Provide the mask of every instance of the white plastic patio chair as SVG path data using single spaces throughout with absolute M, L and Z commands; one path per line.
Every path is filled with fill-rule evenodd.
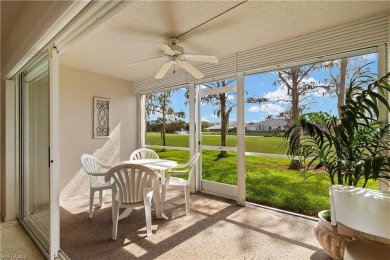
M 107 171 L 111 166 L 104 164 L 94 156 L 87 154 L 82 154 L 81 157 L 81 163 L 83 168 L 87 173 L 89 177 L 90 181 L 90 205 L 89 218 L 92 218 L 94 205 L 94 195 L 97 190 L 99 193 L 99 206 L 102 207 L 104 203 L 105 190 L 110 189 L 112 185 L 108 182 L 103 182 L 99 180 L 99 176 L 104 176 Z
M 161 198 L 162 203 L 165 203 L 166 192 L 168 188 L 183 188 L 184 190 L 185 196 L 186 214 L 190 213 L 190 184 L 192 176 L 195 174 L 195 165 L 199 158 L 200 153 L 196 153 L 187 163 L 183 164 L 179 164 L 174 168 L 166 172 L 165 182 L 163 186 Z M 186 179 L 171 176 L 175 175 L 184 175 L 188 173 L 188 178 Z
M 347 244 L 344 251 L 344 260 L 364 260 L 387 259 L 390 255 L 390 193 L 375 190 L 337 185 L 333 185 L 330 189 L 331 223 L 334 228 L 336 243 L 338 242 L 337 224 L 341 224 L 345 228 L 350 229 L 356 238 Z
M 147 159 L 159 159 L 159 158 L 158 154 L 154 151 L 150 149 L 145 148 L 141 148 L 132 152 L 129 159 L 130 159 L 130 161 L 134 160 Z
M 156 215 L 157 211 L 161 210 L 160 205 L 161 205 L 159 197 L 160 196 L 159 189 L 159 184 L 155 173 L 147 167 L 136 164 L 122 164 L 109 169 L 105 178 L 106 181 L 112 181 L 112 220 L 113 224 L 112 235 L 112 239 L 116 241 L 117 233 L 118 221 L 128 216 L 133 209 L 135 208 L 144 206 L 145 210 L 146 225 L 147 231 L 147 236 L 152 235 L 151 208 L 153 195 L 156 201 Z M 120 217 L 119 215 L 119 208 L 126 208 L 125 213 L 124 211 Z
M 132 152 L 129 159 L 130 159 L 130 161 L 146 159 L 159 159 L 159 155 L 154 151 L 150 149 L 145 148 L 141 148 Z M 158 179 L 161 180 L 162 176 L 165 176 L 163 171 L 161 169 L 158 174 Z

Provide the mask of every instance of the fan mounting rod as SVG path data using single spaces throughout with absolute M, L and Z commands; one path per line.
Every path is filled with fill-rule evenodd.
M 170 38 L 169 41 L 170 45 L 175 45 L 179 43 L 179 40 L 176 38 Z
M 176 44 L 179 42 L 176 38 L 170 38 L 169 41 L 170 44 L 169 45 L 170 48 L 175 54 L 170 53 L 166 52 L 164 54 L 165 57 L 170 58 L 176 58 L 182 54 L 184 53 L 184 49 L 180 46 Z

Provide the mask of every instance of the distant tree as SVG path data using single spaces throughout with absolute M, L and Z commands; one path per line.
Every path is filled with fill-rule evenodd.
M 166 125 L 166 133 L 175 133 L 177 131 L 181 131 L 182 129 L 184 130 L 188 130 L 188 123 L 180 119 L 176 118 L 173 120 L 168 120 L 168 123 Z
M 346 82 L 348 71 L 347 71 L 349 60 L 348 58 L 343 58 L 337 61 L 333 61 L 329 62 L 328 66 L 331 68 L 335 66 L 339 68 L 338 69 L 339 73 L 335 75 L 333 74 L 331 69 L 330 68 L 331 85 L 332 87 L 330 93 L 335 95 L 337 98 L 337 102 L 338 116 L 341 116 L 341 106 L 345 105 L 344 97 L 345 99 Z
M 318 93 L 319 88 L 324 88 L 328 91 L 329 89 L 329 85 L 321 85 L 317 82 L 313 80 L 309 80 L 309 73 L 314 70 L 319 70 L 322 65 L 320 64 L 311 64 L 313 65 L 302 66 L 298 66 L 285 69 L 277 71 L 278 79 L 273 84 L 282 88 L 286 88 L 288 98 L 279 97 L 275 102 L 283 102 L 290 103 L 291 105 L 289 113 L 284 114 L 290 116 L 289 120 L 291 125 L 295 122 L 301 114 L 303 110 L 304 110 L 313 103 L 306 101 L 311 98 L 313 94 Z
M 328 89 L 330 86 L 323 86 L 318 84 L 318 82 L 309 79 L 309 72 L 320 69 L 322 65 L 320 64 L 310 64 L 312 65 L 301 66 L 297 66 L 277 71 L 278 79 L 273 84 L 282 88 L 286 88 L 287 92 L 287 99 L 281 97 L 277 98 L 276 102 L 283 102 L 291 104 L 290 109 L 280 114 L 281 118 L 283 115 L 288 121 L 288 125 L 293 125 L 297 121 L 301 114 L 303 110 L 307 108 L 311 103 L 306 100 L 309 99 L 317 92 L 319 88 L 324 88 Z M 299 169 L 300 165 L 293 159 L 288 169 Z
M 161 131 L 162 123 L 162 118 L 160 117 L 155 120 L 147 120 L 147 131 L 155 132 L 159 132 Z
M 207 121 L 201 121 L 201 130 L 204 131 L 204 129 L 205 129 L 212 126 L 213 124 Z
M 176 113 L 172 107 L 170 107 L 171 102 L 171 96 L 174 90 L 169 91 L 161 92 L 151 94 L 146 96 L 146 114 L 149 119 L 150 115 L 158 113 L 162 115 L 161 121 L 162 123 L 160 131 L 161 133 L 161 138 L 163 141 L 163 146 L 166 146 L 166 135 L 167 119 L 171 120 L 177 118 L 185 118 L 185 113 L 181 111 Z
M 265 97 L 257 98 L 251 97 L 247 98 L 247 103 L 264 103 L 271 102 L 275 103 L 282 102 L 290 105 L 290 108 L 278 115 L 277 118 L 284 118 L 288 121 L 288 125 L 293 125 L 296 120 L 298 119 L 302 112 L 310 103 L 306 101 L 313 94 L 318 91 L 318 87 L 329 87 L 327 86 L 319 86 L 318 82 L 312 81 L 309 80 L 309 73 L 314 70 L 318 70 L 321 66 L 320 64 L 312 64 L 312 65 L 292 67 L 276 71 L 278 78 L 273 84 L 273 85 L 282 89 L 286 89 L 287 95 L 286 97 L 281 96 L 276 98 L 276 100 L 268 100 L 270 99 Z M 299 165 L 295 165 L 293 161 L 290 165 L 290 169 L 295 169 L 299 168 Z M 271 115 L 266 119 L 272 119 Z
M 189 129 L 189 124 L 183 120 L 181 119 L 176 119 L 177 123 L 179 127 L 178 131 L 179 130 L 180 132 L 182 129 L 188 131 Z
M 330 74 L 329 79 L 325 79 L 330 81 L 330 85 L 329 83 L 330 88 L 329 92 L 331 96 L 337 98 L 337 104 L 338 116 L 341 117 L 341 107 L 345 105 L 345 94 L 347 90 L 346 88 L 347 82 L 351 75 L 355 75 L 362 74 L 369 71 L 369 66 L 365 66 L 370 64 L 364 56 L 357 57 L 349 57 L 336 60 L 329 61 L 324 63 L 324 67 L 328 69 Z M 353 61 L 358 61 L 353 67 Z

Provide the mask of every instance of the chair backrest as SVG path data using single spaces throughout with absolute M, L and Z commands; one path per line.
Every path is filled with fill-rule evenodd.
M 130 158 L 128 159 L 132 160 L 149 159 L 159 159 L 159 158 L 158 154 L 154 151 L 150 149 L 144 148 L 140 148 L 131 153 Z
M 143 201 L 144 197 L 144 188 L 149 187 L 155 191 L 153 192 L 158 194 L 159 190 L 159 186 L 156 175 L 151 169 L 142 165 L 136 164 L 121 164 L 110 169 L 107 173 L 105 177 L 105 181 L 113 180 L 113 197 L 117 190 L 119 193 L 119 202 L 126 204 L 133 203 L 138 203 Z
M 89 154 L 82 154 L 81 157 L 81 163 L 83 168 L 87 173 L 90 179 L 90 183 L 92 187 L 93 186 L 99 182 L 99 180 L 97 176 L 90 175 L 90 173 L 99 173 L 99 170 L 101 173 L 101 168 L 105 166 L 102 162 L 95 157 Z
M 331 213 L 331 224 L 334 226 L 339 223 L 352 229 L 358 231 L 361 236 L 384 242 L 381 239 L 389 240 L 390 244 L 390 193 L 370 189 L 353 187 L 338 185 L 333 185 L 329 191 L 330 195 Z
M 189 174 L 188 177 L 188 181 L 189 183 L 191 179 L 194 174 L 196 162 L 198 161 L 200 154 L 201 153 L 197 153 L 191 157 L 187 164 L 189 165 L 188 174 Z

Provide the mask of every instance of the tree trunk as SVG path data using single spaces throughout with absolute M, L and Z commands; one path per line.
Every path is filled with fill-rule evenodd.
M 299 95 L 298 82 L 299 70 L 295 68 L 291 68 L 291 87 L 290 91 L 291 95 L 291 102 L 292 106 L 291 111 L 291 125 L 293 125 L 299 117 L 300 116 L 299 101 Z
M 292 159 L 288 168 L 288 169 L 293 170 L 300 170 L 301 168 L 301 162 L 300 164 L 299 160 L 295 159 Z
M 342 60 L 341 58 L 340 69 L 340 80 L 338 88 L 337 99 L 337 103 L 339 118 L 341 115 L 341 106 L 345 105 L 345 101 L 344 99 L 345 95 L 346 77 L 347 72 L 348 58 L 343 58 Z
M 295 68 L 291 68 L 291 87 L 290 91 L 291 95 L 291 102 L 292 106 L 291 111 L 291 115 L 290 122 L 292 126 L 296 122 L 300 115 L 299 100 L 298 79 L 299 69 Z M 292 160 L 289 167 L 290 170 L 298 170 L 302 167 L 301 166 L 298 160 L 292 159 Z
M 222 147 L 226 147 L 227 145 L 227 137 L 229 125 L 229 120 L 226 113 L 226 95 L 225 93 L 221 93 L 220 96 L 220 107 L 221 127 L 221 145 Z M 225 157 L 227 156 L 227 152 L 225 151 L 221 151 L 219 157 Z
M 162 114 L 163 118 L 162 126 L 161 135 L 163 142 L 163 146 L 166 146 L 166 138 L 165 134 L 166 130 L 166 112 L 167 114 L 166 107 L 166 99 L 165 94 L 163 99 Z

